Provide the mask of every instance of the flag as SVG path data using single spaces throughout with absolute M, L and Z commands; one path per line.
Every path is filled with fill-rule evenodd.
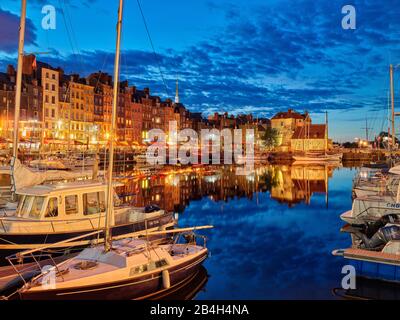
M 32 63 L 32 67 L 33 69 L 37 69 L 36 57 L 34 56 L 33 62 Z

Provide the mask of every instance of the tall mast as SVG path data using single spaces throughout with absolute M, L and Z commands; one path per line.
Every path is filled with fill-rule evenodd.
M 328 113 L 326 110 L 325 115 L 325 153 L 328 148 Z
M 119 0 L 118 18 L 117 25 L 116 53 L 115 55 L 114 70 L 113 97 L 113 103 L 111 123 L 111 131 L 109 145 L 109 165 L 107 175 L 108 182 L 107 191 L 107 208 L 105 220 L 105 239 L 104 243 L 106 252 L 110 250 L 111 246 L 110 221 L 113 215 L 114 210 L 112 181 L 113 173 L 114 144 L 115 133 L 116 117 L 117 104 L 118 100 L 118 92 L 119 70 L 120 46 L 122 24 L 123 10 L 123 0 Z
M 21 99 L 22 83 L 22 71 L 23 67 L 24 47 L 25 28 L 26 12 L 26 0 L 21 0 L 21 12 L 19 32 L 18 54 L 17 71 L 16 84 L 15 103 L 13 131 L 14 131 L 13 140 L 13 156 L 12 167 L 15 162 L 18 156 L 19 125 L 19 119 Z M 15 198 L 15 182 L 12 173 L 12 195 L 13 201 Z
M 19 32 L 18 57 L 17 68 L 16 86 L 15 101 L 14 121 L 13 152 L 13 157 L 16 159 L 18 155 L 18 149 L 19 119 L 21 99 L 22 83 L 22 72 L 23 66 L 24 46 L 25 28 L 26 12 L 26 0 L 21 0 L 21 12 Z
M 179 94 L 178 79 L 178 78 L 177 76 L 176 83 L 176 87 L 175 102 L 176 104 L 180 103 Z
M 390 66 L 390 81 L 391 99 L 391 110 L 392 116 L 391 120 L 392 130 L 392 141 L 391 146 L 393 151 L 395 144 L 395 120 L 394 101 L 394 79 L 393 75 L 394 69 L 392 63 Z

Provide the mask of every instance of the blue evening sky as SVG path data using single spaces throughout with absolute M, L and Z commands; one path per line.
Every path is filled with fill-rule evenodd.
M 249 113 L 270 117 L 275 113 L 288 108 L 311 112 L 315 123 L 324 121 L 324 111 L 328 109 L 330 121 L 330 135 L 339 142 L 365 136 L 365 119 L 369 118 L 370 137 L 388 127 L 389 63 L 400 64 L 400 0 L 354 0 L 350 1 L 332 0 L 250 0 L 244 1 L 212 0 L 140 0 L 157 55 L 154 56 L 136 0 L 125 0 L 121 63 L 121 77 L 140 87 L 149 86 L 153 94 L 173 98 L 175 78 L 179 76 L 181 101 L 192 111 L 200 111 L 207 115 L 212 112 Z M 115 42 L 115 28 L 118 0 L 28 0 L 27 17 L 26 52 L 49 52 L 37 58 L 63 68 L 68 72 L 77 72 L 85 75 L 100 70 L 112 73 Z M 16 64 L 17 37 L 20 0 L 0 0 L 0 70 L 4 71 L 8 63 Z M 44 5 L 53 5 L 57 10 L 55 30 L 44 30 L 41 26 L 42 15 L 41 10 Z M 342 30 L 342 6 L 350 4 L 356 8 L 356 30 Z M 395 77 L 396 97 L 398 92 L 400 68 Z M 167 88 L 163 83 L 164 76 Z

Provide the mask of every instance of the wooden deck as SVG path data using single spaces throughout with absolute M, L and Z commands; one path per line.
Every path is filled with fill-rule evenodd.
M 352 258 L 358 260 L 365 260 L 384 263 L 387 264 L 391 264 L 400 265 L 400 255 L 384 253 L 382 252 L 372 251 L 361 249 L 351 248 L 345 250 L 344 255 L 347 258 Z

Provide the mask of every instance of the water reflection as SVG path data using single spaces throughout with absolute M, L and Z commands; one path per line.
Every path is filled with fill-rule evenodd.
M 337 288 L 333 290 L 333 294 L 338 297 L 343 299 L 356 300 L 400 300 L 400 285 L 398 284 L 376 280 L 364 278 L 357 278 L 356 285 L 356 289 L 351 289 L 345 290 L 341 288 Z
M 216 228 L 201 233 L 209 236 L 208 245 L 211 255 L 204 264 L 211 276 L 205 290 L 198 293 L 196 299 L 333 299 L 332 289 L 340 284 L 343 261 L 332 256 L 331 251 L 336 248 L 349 246 L 348 237 L 339 232 L 341 224 L 339 214 L 351 207 L 351 186 L 354 173 L 352 169 L 323 166 L 305 166 L 269 165 L 257 167 L 254 174 L 246 176 L 236 176 L 234 167 L 227 166 L 200 168 L 183 172 L 166 172 L 147 178 L 127 179 L 124 186 L 120 191 L 126 201 L 131 201 L 139 205 L 154 203 L 168 210 L 179 211 L 179 226 L 212 224 Z
M 170 290 L 169 290 L 154 297 L 150 300 L 190 300 L 195 299 L 198 293 L 204 290 L 208 280 L 208 276 L 207 271 L 204 267 L 200 267 L 198 271 L 192 276 L 179 285 Z
M 206 169 L 198 168 L 181 172 L 167 171 L 148 177 L 144 177 L 124 179 L 124 187 L 119 187 L 118 192 L 126 202 L 132 202 L 139 206 L 151 204 L 156 204 L 168 211 L 183 212 L 190 202 L 207 197 L 216 202 L 244 198 L 257 200 L 258 193 L 269 192 L 271 197 L 280 203 L 285 203 L 291 206 L 302 202 L 309 204 L 313 194 L 317 193 L 328 194 L 328 181 L 336 167 L 325 165 L 302 166 L 276 165 L 256 167 L 253 174 L 242 176 L 236 175 L 236 168 L 232 166 L 207 167 Z

